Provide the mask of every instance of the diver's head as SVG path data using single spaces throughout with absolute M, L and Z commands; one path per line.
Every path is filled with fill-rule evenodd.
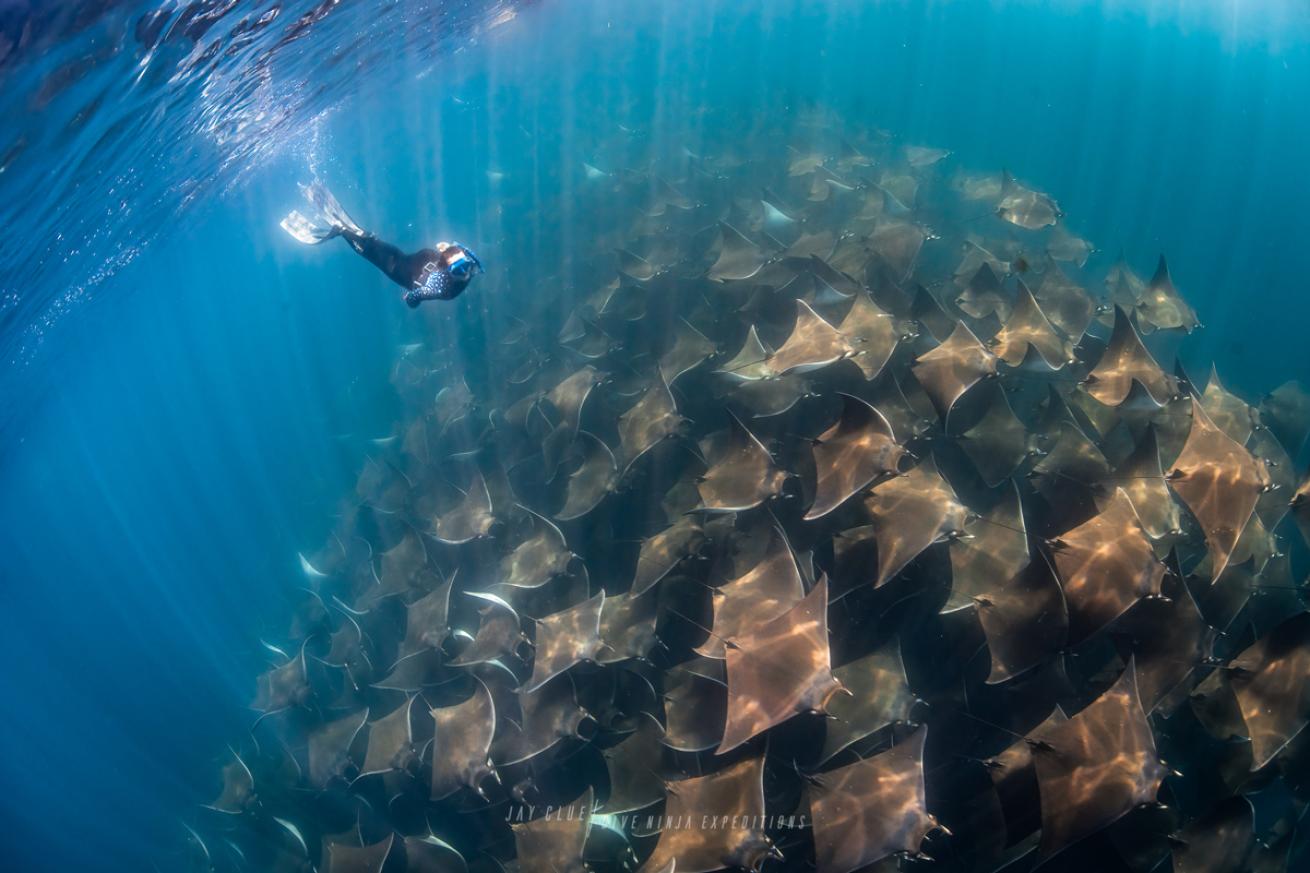
M 439 243 L 437 249 L 441 256 L 443 265 L 451 277 L 462 284 L 467 284 L 476 273 L 484 271 L 481 262 L 471 250 L 456 241 L 451 243 Z

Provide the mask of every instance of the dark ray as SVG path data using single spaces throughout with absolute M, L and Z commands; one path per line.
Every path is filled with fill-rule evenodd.
M 892 724 L 907 722 L 917 699 L 909 688 L 898 639 L 892 638 L 872 653 L 834 669 L 833 676 L 850 694 L 834 694 L 828 702 L 825 741 L 817 762 L 821 765 L 845 749 Z
M 542 450 L 548 473 L 553 474 L 577 434 L 583 409 L 594 388 L 604 380 L 606 376 L 587 364 L 556 385 L 544 398 L 555 412 L 555 428 L 543 443 Z
M 1204 620 L 1187 586 L 1179 576 L 1171 575 L 1163 583 L 1163 597 L 1140 601 L 1123 617 L 1116 630 L 1136 665 L 1139 696 L 1144 709 L 1149 714 L 1186 688 L 1180 688 L 1212 654 L 1215 632 Z
M 671 385 L 682 375 L 693 369 L 717 353 L 716 347 L 712 342 L 684 319 L 680 318 L 674 328 L 674 343 L 660 359 L 660 373 L 667 384 Z
M 751 432 L 734 416 L 730 416 L 729 429 L 717 435 L 717 439 L 702 441 L 702 451 L 710 466 L 697 485 L 704 509 L 715 511 L 741 511 L 752 508 L 781 493 L 786 474 L 775 462 L 767 450 Z
M 589 868 L 584 859 L 583 852 L 591 826 L 594 805 L 593 790 L 589 787 L 581 796 L 561 807 L 548 807 L 541 817 L 512 825 L 519 870 L 523 873 L 587 873 Z
M 1237 656 L 1229 667 L 1228 680 L 1237 701 L 1251 741 L 1253 757 L 1251 770 L 1260 769 L 1277 755 L 1310 721 L 1310 620 L 1310 612 L 1302 612 L 1286 620 Z
M 664 676 L 664 704 L 666 719 L 666 728 L 663 744 L 673 749 L 684 751 L 703 751 L 715 747 L 722 737 L 727 711 L 726 671 L 723 660 L 696 656 L 691 660 L 673 666 Z
M 528 693 L 535 690 L 576 664 L 595 660 L 601 647 L 600 625 L 605 596 L 603 590 L 591 598 L 562 611 L 536 620 L 535 656 L 532 676 L 522 689 Z
M 960 446 L 973 462 L 979 473 L 989 487 L 994 487 L 1011 476 L 1027 458 L 1038 453 L 1036 444 L 1012 409 L 1004 388 L 994 380 L 988 389 L 990 401 L 983 416 L 957 439 Z
M 1051 263 L 1033 295 L 1053 325 L 1072 341 L 1076 342 L 1083 336 L 1093 317 L 1094 304 L 1084 289 L 1068 277 L 1058 265 Z
M 1266 396 L 1260 404 L 1261 421 L 1272 431 L 1289 455 L 1296 455 L 1310 433 L 1310 396 L 1298 381 L 1293 380 L 1283 384 Z
M 921 727 L 908 738 L 886 751 L 844 767 L 814 777 L 811 804 L 817 873 L 850 873 L 897 853 L 917 854 L 925 836 L 938 825 L 927 809 L 923 759 L 927 728 Z
M 996 373 L 996 358 L 963 322 L 957 324 L 949 338 L 939 346 L 919 356 L 912 368 L 915 377 L 932 400 L 940 416 L 945 420 L 958 399 L 980 380 Z
M 865 500 L 865 506 L 872 520 L 877 543 L 878 565 L 874 587 L 880 587 L 903 569 L 930 545 L 964 530 L 967 512 L 955 496 L 949 484 L 940 476 L 932 459 L 928 458 L 910 471 L 878 485 Z
M 489 536 L 496 520 L 493 512 L 490 495 L 481 473 L 475 471 L 463 499 L 455 506 L 435 519 L 433 531 L 434 538 L 446 544 L 457 545 Z
M 617 486 L 618 472 L 613 454 L 605 443 L 597 437 L 585 431 L 579 431 L 576 444 L 581 449 L 581 462 L 568 478 L 565 504 L 556 515 L 557 520 L 565 521 L 580 518 L 595 509 Z
M 764 345 L 759 338 L 756 327 L 752 325 L 739 352 L 715 372 L 731 379 L 745 381 L 767 379 L 772 373 L 768 361 L 771 353 Z
M 667 783 L 668 800 L 664 813 L 665 821 L 688 823 L 686 827 L 666 827 L 661 833 L 655 848 L 638 873 L 662 873 L 667 869 L 682 873 L 708 873 L 726 868 L 741 868 L 757 872 L 765 860 L 776 852 L 762 826 L 765 809 L 763 786 L 764 758 L 746 758 L 723 770 L 704 776 Z M 746 826 L 709 826 L 704 820 L 708 814 L 716 821 L 732 821 L 734 817 Z
M 734 408 L 753 418 L 765 418 L 783 414 L 789 411 L 803 398 L 810 395 L 810 383 L 800 376 L 788 375 L 780 377 L 740 383 L 727 394 Z
M 307 738 L 308 782 L 315 788 L 324 789 L 337 778 L 349 780 L 356 765 L 349 754 L 355 739 L 366 722 L 369 712 L 366 708 L 355 713 L 348 714 L 336 720 L 318 725 Z
M 1178 393 L 1177 384 L 1159 366 L 1142 343 L 1127 314 L 1121 307 L 1116 306 L 1113 332 L 1104 353 L 1086 380 L 1086 392 L 1107 406 L 1119 406 L 1129 394 L 1134 380 L 1140 383 L 1157 403 L 1162 404 Z
M 895 281 L 903 282 L 909 277 L 915 266 L 927 235 L 923 228 L 910 222 L 891 219 L 881 219 L 868 239 L 868 246 L 891 271 Z
M 1192 402 L 1192 421 L 1187 440 L 1169 475 L 1169 484 L 1201 525 L 1212 562 L 1212 578 L 1217 578 L 1224 570 L 1243 530 L 1252 516 L 1261 494 L 1269 484 L 1268 471 L 1242 446 L 1223 433 L 1208 417 L 1198 401 Z
M 654 277 L 657 272 L 656 267 L 644 258 L 624 249 L 619 249 L 617 253 L 618 259 L 618 271 L 625 276 L 639 282 L 644 282 Z
M 1076 642 L 1086 639 L 1120 616 L 1141 598 L 1159 594 L 1165 567 L 1157 559 L 1131 501 L 1122 489 L 1117 489 L 1101 512 L 1077 527 L 1062 534 L 1050 543 L 1054 562 L 1059 573 L 1069 610 L 1071 640 Z
M 1296 491 L 1298 483 L 1295 463 L 1285 450 L 1280 442 L 1269 429 L 1261 427 L 1254 430 L 1246 446 L 1256 460 L 1264 465 L 1271 484 L 1260 496 L 1257 502 L 1256 513 L 1267 529 L 1275 529 L 1288 511 L 1290 498 Z
M 762 250 L 733 227 L 725 223 L 720 223 L 721 240 L 718 258 L 706 274 L 711 280 L 720 281 L 744 280 L 755 276 L 768 260 Z
M 622 453 L 622 467 L 626 472 L 637 459 L 665 440 L 681 432 L 685 421 L 678 413 L 675 401 L 668 384 L 660 375 L 651 384 L 639 401 L 619 417 L 618 428 Z
M 1093 249 L 1089 242 L 1071 234 L 1064 225 L 1057 225 L 1048 238 L 1046 245 L 1046 251 L 1053 260 L 1071 263 L 1075 266 L 1080 268 L 1084 266 Z
M 769 621 L 757 624 L 726 649 L 728 697 L 728 714 L 723 736 L 715 754 L 728 752 L 769 728 L 803 712 L 824 710 L 831 695 L 841 688 L 831 671 L 827 630 L 827 582 L 821 577 L 811 592 L 788 610 Z
M 1011 316 L 1013 305 L 996 272 L 988 261 L 983 261 L 968 281 L 954 302 L 962 312 L 974 319 L 982 320 L 994 315 L 1001 321 L 1007 321 Z
M 636 715 L 637 727 L 634 733 L 622 742 L 603 751 L 609 778 L 609 792 L 605 801 L 596 811 L 602 814 L 621 814 L 645 808 L 664 799 L 665 794 L 661 763 L 664 729 L 652 715 L 640 712 Z
M 812 447 L 818 477 L 814 501 L 805 515 L 805 520 L 814 520 L 828 514 L 878 478 L 897 471 L 904 449 L 896 443 L 889 422 L 873 407 L 852 395 L 840 394 L 843 406 L 841 415 L 836 423 L 815 440 Z
M 913 168 L 920 169 L 933 166 L 953 153 L 944 149 L 929 147 L 906 145 L 904 149 L 907 163 Z
M 705 540 L 704 531 L 698 519 L 691 516 L 685 516 L 663 531 L 642 541 L 631 591 L 635 595 L 641 595 L 661 580 L 683 560 L 698 550 Z
M 590 735 L 594 727 L 594 719 L 578 704 L 574 686 L 569 676 L 565 674 L 555 678 L 533 692 L 522 691 L 509 696 L 509 700 L 517 703 L 520 719 L 514 722 L 512 710 L 505 710 L 497 703 L 498 726 L 492 747 L 492 759 L 499 765 L 507 765 L 530 759 L 552 748 L 563 740 Z
M 1246 862 L 1254 844 L 1254 811 L 1250 801 L 1240 795 L 1222 801 L 1203 815 L 1192 821 L 1174 837 L 1172 855 L 1173 873 L 1239 873 L 1247 869 Z
M 747 571 L 713 591 L 713 633 L 696 651 L 707 657 L 724 658 L 728 649 L 759 626 L 789 611 L 805 597 L 803 576 L 795 554 L 782 529 L 774 527 L 769 535 L 769 544 L 763 558 Z
M 411 716 L 415 697 L 408 697 L 405 702 L 390 713 L 368 724 L 368 735 L 365 759 L 360 771 L 361 776 L 384 773 L 395 770 L 408 771 L 417 765 L 420 751 L 415 745 Z
M 401 653 L 409 654 L 428 649 L 440 649 L 450 633 L 448 622 L 450 596 L 454 580 L 453 575 L 450 580 L 438 582 L 432 591 L 407 606 L 406 611 L 406 632 L 401 644 Z
M 484 683 L 475 677 L 475 688 L 472 696 L 458 704 L 430 709 L 434 727 L 430 796 L 433 801 L 445 799 L 463 787 L 485 798 L 483 783 L 487 778 L 498 779 L 490 755 L 497 716 L 493 698 Z
M 216 811 L 233 815 L 238 815 L 246 812 L 257 804 L 258 800 L 255 788 L 254 777 L 246 763 L 235 751 L 229 749 L 231 760 L 222 767 L 223 786 L 219 794 L 207 807 Z
M 1166 772 L 1157 756 L 1154 737 L 1139 699 L 1134 668 L 1131 662 L 1116 683 L 1082 711 L 1060 724 L 1046 723 L 1028 736 L 1033 744 L 1032 758 L 1039 785 L 1042 825 L 1040 857 L 1049 858 L 1119 819 L 1137 806 L 1154 801 Z

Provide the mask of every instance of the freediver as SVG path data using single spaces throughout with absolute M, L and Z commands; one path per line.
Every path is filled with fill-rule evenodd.
M 438 242 L 434 248 L 425 248 L 410 254 L 364 230 L 353 221 L 323 184 L 317 181 L 301 189 L 318 213 L 313 220 L 294 210 L 281 221 L 281 227 L 302 244 L 316 245 L 339 235 L 358 253 L 378 268 L 394 282 L 405 289 L 404 300 L 412 308 L 427 300 L 451 300 L 463 292 L 477 272 L 483 272 L 482 263 L 472 251 L 458 242 Z

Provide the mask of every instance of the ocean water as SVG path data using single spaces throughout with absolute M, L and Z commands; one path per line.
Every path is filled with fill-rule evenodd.
M 1094 293 L 1119 253 L 1146 279 L 1161 253 L 1204 328 L 1150 340 L 1167 370 L 1175 357 L 1203 385 L 1212 361 L 1227 387 L 1253 403 L 1289 379 L 1310 385 L 1303 327 L 1310 322 L 1309 271 L 1310 13 L 1296 2 L 765 2 L 310 3 L 306 2 L 0 4 L 0 445 L 0 651 L 7 666 L 0 734 L 0 859 L 11 870 L 182 870 L 183 829 L 217 793 L 228 749 L 247 742 L 258 675 L 274 662 L 305 575 L 299 555 L 316 555 L 357 500 L 356 478 L 410 414 L 391 377 L 406 344 L 433 349 L 491 408 L 505 393 L 500 341 L 523 321 L 551 336 L 592 288 L 581 288 L 613 204 L 589 191 L 584 161 L 616 176 L 656 166 L 674 184 L 689 187 L 695 156 L 775 154 L 834 140 L 947 148 L 943 172 L 1009 172 L 1058 201 L 1064 226 L 1096 245 L 1084 275 Z M 476 250 L 487 269 L 457 301 L 406 308 L 396 287 L 339 243 L 300 247 L 277 227 L 310 179 L 322 178 L 359 223 L 408 249 L 456 239 Z M 643 513 L 660 502 L 661 492 L 626 494 Z M 1294 534 L 1286 539 L 1300 580 L 1306 569 Z M 653 319 L 638 329 L 656 336 L 676 325 Z

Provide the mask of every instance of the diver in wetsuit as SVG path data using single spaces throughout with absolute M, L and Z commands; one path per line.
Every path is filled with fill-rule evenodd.
M 450 300 L 462 293 L 477 272 L 483 272 L 482 263 L 473 252 L 459 243 L 438 242 L 434 248 L 427 248 L 408 254 L 359 227 L 347 214 L 330 192 L 319 181 L 301 188 L 306 197 L 319 213 L 314 220 L 294 210 L 281 223 L 282 228 L 300 242 L 314 246 L 339 235 L 357 252 L 377 267 L 393 281 L 405 289 L 404 300 L 412 308 L 426 300 Z

